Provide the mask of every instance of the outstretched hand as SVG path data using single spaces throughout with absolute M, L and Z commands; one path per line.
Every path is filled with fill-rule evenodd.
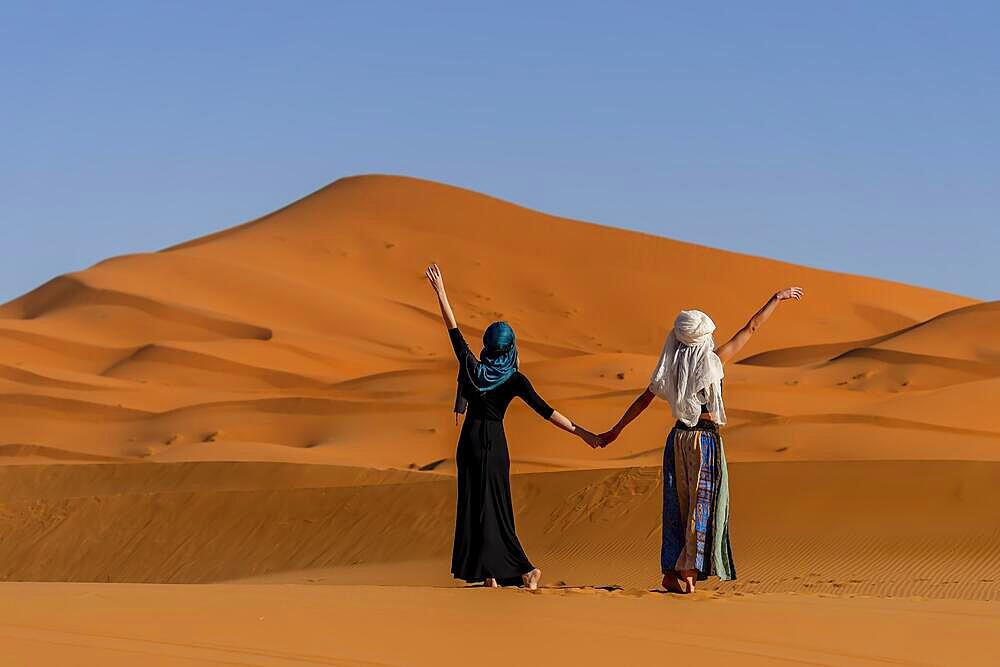
M 458 327 L 457 322 L 447 297 L 445 290 L 443 275 L 437 264 L 432 264 L 425 270 L 425 276 L 436 293 L 444 323 L 449 330 Z
M 433 289 L 438 293 L 443 293 L 445 289 L 443 275 L 437 264 L 433 264 L 425 270 L 425 275 Z
M 791 287 L 778 291 L 775 295 L 778 301 L 790 300 L 788 299 L 800 300 L 804 295 L 804 290 L 800 287 Z

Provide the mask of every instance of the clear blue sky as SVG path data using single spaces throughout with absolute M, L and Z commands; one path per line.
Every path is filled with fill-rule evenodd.
M 0 302 L 55 276 L 111 255 L 152 250 L 259 216 L 342 176 L 368 172 L 401 173 L 461 185 L 553 213 L 841 271 L 879 276 L 988 299 L 1000 299 L 1000 38 L 1000 3 L 899 1 L 677 2 L 212 2 L 5 2 L 0 5 L 0 239 Z

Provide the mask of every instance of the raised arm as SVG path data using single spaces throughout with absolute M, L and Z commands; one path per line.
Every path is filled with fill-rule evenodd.
M 650 404 L 655 396 L 647 387 L 633 402 L 627 409 L 623 415 L 614 427 L 608 431 L 598 436 L 602 443 L 601 447 L 609 444 L 617 438 L 627 425 L 639 416 Z
M 771 315 L 775 310 L 780 302 L 791 299 L 800 300 L 803 295 L 803 290 L 798 287 L 790 287 L 775 293 L 730 340 L 716 349 L 716 353 L 723 362 L 729 361 L 743 348 L 752 336 Z
M 430 284 L 434 290 L 437 296 L 443 320 L 446 326 L 449 330 L 457 328 L 457 323 L 452 309 L 448 300 L 444 284 L 443 276 L 437 264 L 433 264 L 427 268 L 425 274 Z

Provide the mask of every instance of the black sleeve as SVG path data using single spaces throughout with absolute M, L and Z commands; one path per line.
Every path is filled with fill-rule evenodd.
M 467 343 L 457 327 L 448 330 L 449 336 L 456 356 L 459 362 L 464 362 L 467 356 L 471 354 L 471 351 Z
M 522 374 L 518 373 L 517 378 L 518 380 L 515 386 L 515 395 L 519 397 L 540 416 L 547 420 L 553 415 L 554 409 L 547 404 L 535 391 L 527 377 Z

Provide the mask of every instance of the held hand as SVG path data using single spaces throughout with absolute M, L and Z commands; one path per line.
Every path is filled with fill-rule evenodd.
M 582 439 L 593 449 L 599 448 L 603 446 L 601 439 L 597 436 L 586 429 L 577 426 L 576 433 Z
M 439 294 L 443 293 L 445 289 L 443 276 L 441 271 L 437 264 L 433 264 L 425 270 L 425 275 L 433 289 Z
M 779 301 L 790 300 L 788 299 L 800 300 L 804 295 L 803 289 L 799 287 L 791 287 L 778 291 L 774 296 Z
M 598 437 L 602 442 L 602 447 L 609 445 L 620 435 L 620 430 L 612 429 L 608 431 L 599 435 Z

